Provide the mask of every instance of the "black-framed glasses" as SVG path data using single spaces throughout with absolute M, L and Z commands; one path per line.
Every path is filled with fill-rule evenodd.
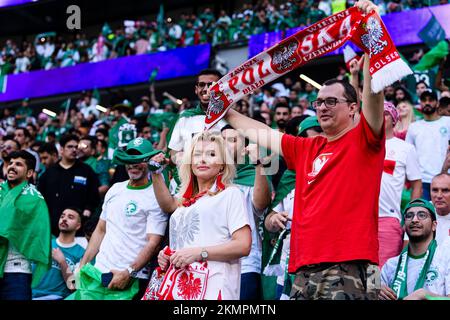
M 404 217 L 405 221 L 408 220 L 408 221 L 413 220 L 414 217 L 417 216 L 418 220 L 424 220 L 431 216 L 429 214 L 429 213 L 425 211 L 419 211 L 415 213 L 413 212 L 409 212 L 405 213 Z
M 200 88 L 204 88 L 205 86 L 209 87 L 214 83 L 212 82 L 198 82 L 197 81 L 196 86 Z
M 318 99 L 314 101 L 313 100 L 311 104 L 313 108 L 313 109 L 317 109 L 324 103 L 326 108 L 330 109 L 331 108 L 335 107 L 338 102 L 348 102 L 348 100 L 344 99 L 339 99 L 332 97 L 328 97 L 330 98 L 322 99 Z

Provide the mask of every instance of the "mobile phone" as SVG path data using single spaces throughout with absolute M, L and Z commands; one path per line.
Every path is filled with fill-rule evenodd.
M 109 287 L 108 286 L 111 281 L 113 277 L 113 273 L 111 272 L 107 273 L 102 273 L 101 278 L 102 285 L 105 287 Z

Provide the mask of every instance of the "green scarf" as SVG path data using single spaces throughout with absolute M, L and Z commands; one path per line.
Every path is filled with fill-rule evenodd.
M 0 278 L 3 277 L 3 273 L 8 253 L 9 242 L 27 259 L 36 265 L 33 271 L 32 287 L 35 287 L 40 282 L 41 278 L 51 266 L 51 243 L 50 222 L 48 210 L 45 200 L 33 185 L 28 184 L 26 181 L 11 189 L 6 181 L 0 184 Z
M 205 111 L 202 108 L 200 103 L 195 107 L 197 108 L 188 109 L 184 110 L 179 116 L 179 118 L 187 117 L 191 117 L 201 115 L 206 115 Z
M 408 295 L 407 288 L 407 278 L 408 254 L 408 250 L 409 246 L 406 246 L 402 251 L 400 255 L 393 283 L 391 287 L 396 294 L 399 300 L 401 300 Z M 415 285 L 414 291 L 423 288 L 424 282 L 425 284 L 426 275 L 428 271 L 435 253 L 437 245 L 435 238 L 430 243 L 428 247 L 427 251 L 425 255 L 425 262 L 423 266 L 418 279 Z
M 276 283 L 277 275 L 282 274 L 280 263 L 284 238 L 291 232 L 285 229 L 277 233 L 272 233 L 264 228 L 264 233 L 262 243 L 262 268 L 263 272 L 261 276 L 262 280 L 262 284 L 264 287 L 263 293 L 264 299 L 269 299 L 267 300 L 275 299 L 276 295 Z M 295 171 L 286 170 L 283 174 L 278 185 L 278 189 L 273 202 L 272 203 L 272 208 L 276 207 L 295 187 Z M 270 213 L 271 209 L 267 212 Z

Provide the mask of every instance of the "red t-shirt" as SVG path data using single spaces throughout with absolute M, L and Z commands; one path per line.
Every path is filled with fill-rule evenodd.
M 362 113 L 361 119 L 358 125 L 336 141 L 329 142 L 325 137 L 304 138 L 284 135 L 282 141 L 282 150 L 288 169 L 296 171 L 296 185 L 291 240 L 291 252 L 289 262 L 289 272 L 294 274 L 300 266 L 329 262 L 341 262 L 355 260 L 368 260 L 378 265 L 378 200 L 385 153 L 385 137 L 383 124 L 382 134 L 379 138 L 374 135 Z

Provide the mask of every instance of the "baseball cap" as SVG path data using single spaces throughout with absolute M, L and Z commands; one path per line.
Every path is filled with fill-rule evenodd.
M 311 128 L 316 127 L 320 127 L 317 116 L 310 116 L 305 119 L 300 123 L 299 128 L 298 135 Z
M 141 137 L 139 137 L 130 141 L 126 146 L 125 151 L 119 148 L 115 150 L 113 157 L 113 162 L 119 164 L 133 164 L 145 162 L 149 162 L 150 158 L 163 151 L 154 149 L 150 141 Z
M 432 217 L 432 220 L 436 220 L 436 212 L 434 207 L 432 203 L 431 202 L 421 198 L 419 198 L 411 201 L 406 205 L 403 211 L 403 217 L 409 209 L 415 207 L 422 207 L 427 209 L 430 213 Z

